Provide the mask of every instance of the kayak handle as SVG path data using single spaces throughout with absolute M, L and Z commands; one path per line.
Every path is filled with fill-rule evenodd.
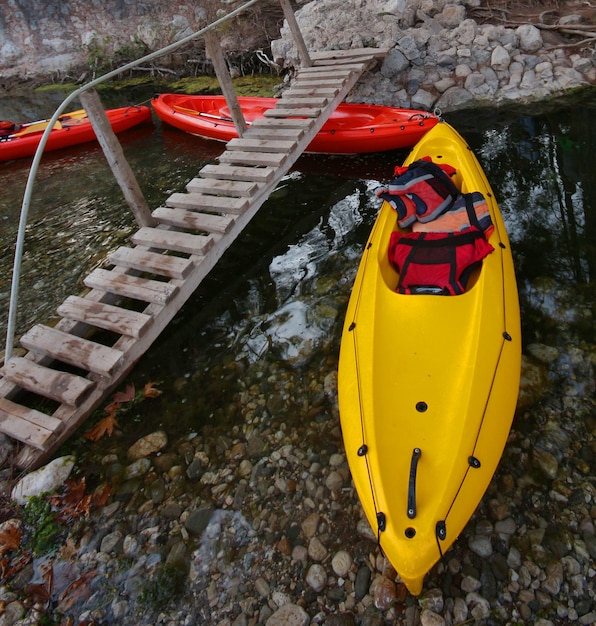
M 412 519 L 416 517 L 416 481 L 417 467 L 421 454 L 420 448 L 414 448 L 412 455 L 410 467 L 408 492 L 407 513 L 408 518 Z

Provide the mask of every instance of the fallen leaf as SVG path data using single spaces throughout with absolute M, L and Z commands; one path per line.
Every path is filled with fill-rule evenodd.
M 155 398 L 160 396 L 162 392 L 156 388 L 155 387 L 156 382 L 150 382 L 145 384 L 144 389 L 144 396 L 148 398 Z
M 92 498 L 92 502 L 94 506 L 99 507 L 104 506 L 107 502 L 108 499 L 111 494 L 111 490 L 110 486 L 105 482 L 103 485 L 97 488 L 93 494 Z
M 27 565 L 31 562 L 33 556 L 29 553 L 26 553 L 15 562 L 14 559 L 10 564 L 7 558 L 0 559 L 0 577 L 4 580 L 9 580 L 17 574 Z
M 90 583 L 96 573 L 95 570 L 85 573 L 66 588 L 60 596 L 58 602 L 58 610 L 63 613 L 70 609 L 74 604 L 80 600 L 84 600 L 88 598 L 90 593 Z
M 27 586 L 27 594 L 34 604 L 42 604 L 46 606 L 48 605 L 51 598 L 53 579 L 53 568 L 50 562 L 48 563 L 45 568 L 42 575 L 43 583 L 35 584 L 31 584 Z
M 131 401 L 135 399 L 135 388 L 133 384 L 128 384 L 124 392 L 120 391 L 115 393 L 112 400 L 116 403 L 121 404 Z
M 106 435 L 111 436 L 115 427 L 118 425 L 116 420 L 111 414 L 100 420 L 94 427 L 82 435 L 87 439 L 93 441 L 97 441 Z
M 18 520 L 9 520 L 2 524 L 2 528 L 0 530 L 0 556 L 1 556 L 12 550 L 17 550 L 20 546 L 22 535 L 22 530 Z
M 64 523 L 84 515 L 89 516 L 92 496 L 85 494 L 86 485 L 85 478 L 78 480 L 67 480 L 65 484 L 66 488 L 65 492 L 61 494 L 49 497 L 51 503 L 57 510 L 57 518 Z

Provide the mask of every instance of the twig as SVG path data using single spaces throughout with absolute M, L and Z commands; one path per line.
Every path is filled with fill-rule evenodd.
M 546 47 L 545 50 L 550 50 L 562 48 L 571 48 L 587 44 L 588 43 L 596 41 L 596 36 L 580 41 L 566 44 L 562 44 L 551 46 Z

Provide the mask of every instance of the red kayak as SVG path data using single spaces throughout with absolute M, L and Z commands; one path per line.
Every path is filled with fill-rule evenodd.
M 35 122 L 20 124 L 0 120 L 0 161 L 4 161 L 31 156 L 35 153 L 43 133 L 51 120 L 42 120 Z M 68 147 L 82 143 L 96 140 L 96 135 L 84 109 L 80 109 L 60 116 L 50 134 L 45 147 L 45 152 Z M 146 106 L 130 106 L 106 110 L 107 117 L 115 133 L 119 133 L 141 124 L 150 122 L 152 118 L 150 108 Z
M 436 115 L 424 111 L 363 104 L 341 103 L 305 151 L 332 154 L 348 154 L 378 152 L 410 147 L 416 144 L 421 137 L 440 120 Z M 202 96 L 178 94 L 161 94 L 152 99 L 152 105 L 158 117 L 164 122 L 183 131 L 206 138 L 226 142 L 238 136 L 224 96 Z M 259 97 L 239 97 L 238 100 L 248 127 L 255 120 L 264 117 L 264 112 L 275 107 L 278 99 Z

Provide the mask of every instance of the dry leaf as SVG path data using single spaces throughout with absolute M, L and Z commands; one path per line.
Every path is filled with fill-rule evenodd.
M 22 534 L 22 530 L 18 520 L 9 520 L 4 523 L 2 528 L 0 531 L 0 557 L 9 551 L 18 549 L 20 546 Z
M 115 427 L 118 425 L 116 420 L 111 414 L 102 419 L 90 430 L 83 434 L 84 437 L 92 441 L 97 441 L 106 435 L 111 436 Z
M 93 494 L 92 498 L 92 502 L 94 506 L 99 507 L 104 506 L 107 502 L 108 499 L 111 494 L 111 490 L 110 486 L 105 482 L 103 485 L 97 488 Z
M 145 384 L 144 389 L 144 396 L 148 398 L 155 398 L 161 395 L 162 392 L 156 388 L 155 387 L 156 382 L 150 382 Z
M 125 391 L 116 392 L 113 397 L 114 403 L 121 404 L 128 402 L 130 402 L 135 399 L 135 388 L 133 384 L 127 384 Z
M 49 499 L 58 512 L 57 517 L 60 521 L 65 522 L 75 519 L 83 515 L 89 516 L 92 496 L 85 494 L 86 483 L 84 478 L 77 480 L 70 480 L 66 481 L 66 490 L 63 494 L 51 496 Z
M 91 571 L 86 573 L 69 585 L 59 597 L 58 606 L 58 610 L 63 613 L 70 609 L 72 606 L 80 600 L 85 600 L 89 597 L 90 591 L 90 582 L 97 572 Z
M 26 553 L 19 558 L 15 563 L 14 558 L 10 564 L 6 557 L 0 559 L 0 577 L 4 580 L 8 580 L 12 578 L 22 570 L 27 565 L 32 561 L 32 553 Z
M 46 564 L 45 568 L 42 575 L 43 583 L 37 584 L 31 584 L 27 586 L 27 594 L 34 604 L 42 604 L 46 606 L 48 605 L 51 598 L 53 579 L 53 567 L 51 562 Z

